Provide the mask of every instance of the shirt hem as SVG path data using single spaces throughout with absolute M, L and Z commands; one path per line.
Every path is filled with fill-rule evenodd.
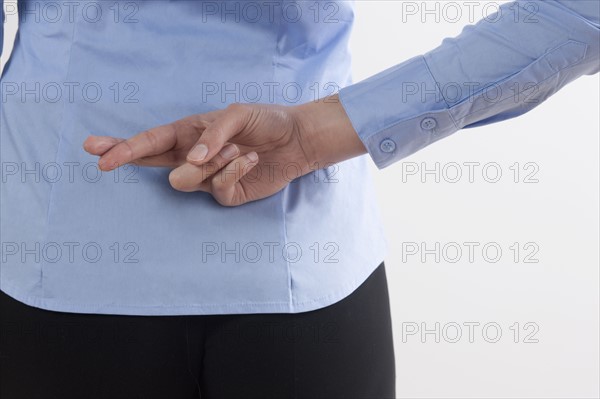
M 300 313 L 320 309 L 333 304 L 345 298 L 355 291 L 374 271 L 384 260 L 379 258 L 374 267 L 365 268 L 363 273 L 350 284 L 344 286 L 335 292 L 319 298 L 300 302 L 257 302 L 214 304 L 198 304 L 192 305 L 188 304 L 163 306 L 157 305 L 121 305 L 99 304 L 80 304 L 55 299 L 43 298 L 37 296 L 25 294 L 19 289 L 8 284 L 0 284 L 0 290 L 14 299 L 26 305 L 46 310 L 70 313 L 152 316 L 210 315 L 223 314 L 283 313 Z

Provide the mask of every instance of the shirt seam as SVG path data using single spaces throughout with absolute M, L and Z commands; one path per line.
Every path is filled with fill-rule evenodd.
M 273 54 L 273 66 L 272 77 L 273 82 L 278 82 L 277 78 L 277 74 L 279 70 L 279 63 L 281 58 L 280 49 L 279 51 L 280 42 L 283 32 L 283 27 L 282 18 L 281 15 L 278 19 L 278 25 L 276 33 L 275 44 Z M 283 236 L 283 240 L 286 246 L 288 242 L 287 225 L 285 205 L 286 204 L 289 185 L 283 189 L 280 195 L 281 203 L 281 219 L 282 217 L 281 231 Z M 293 293 L 292 278 L 291 265 L 288 259 L 286 257 L 285 261 L 287 273 L 288 295 L 288 300 L 287 305 L 290 310 L 292 310 L 294 306 Z M 279 97 L 278 92 L 275 96 Z
M 454 125 L 455 128 L 459 130 L 458 125 L 452 114 L 449 112 L 452 107 L 448 102 L 444 96 L 442 91 L 439 86 L 437 81 L 429 65 L 425 56 L 422 56 L 422 59 L 427 71 L 435 85 L 439 95 L 443 99 L 446 106 L 445 110 L 449 116 Z
M 61 109 L 60 122 L 57 124 L 58 128 L 58 134 L 59 136 L 56 151 L 54 157 L 54 163 L 57 163 L 60 151 L 63 144 L 63 130 L 65 123 L 67 108 L 67 102 L 65 98 Z M 48 202 L 46 212 L 46 231 L 44 237 L 45 242 L 49 236 L 50 224 L 50 217 L 54 195 L 55 195 L 55 183 L 50 183 L 50 190 L 48 196 Z M 65 82 L 66 82 L 71 72 L 72 56 L 72 51 L 75 40 L 76 27 L 78 22 L 78 18 L 73 21 L 73 26 L 71 32 L 71 42 L 69 46 L 69 57 L 67 61 L 67 67 L 65 73 Z M 39 284 L 43 291 L 44 267 L 45 262 L 40 263 L 40 279 Z

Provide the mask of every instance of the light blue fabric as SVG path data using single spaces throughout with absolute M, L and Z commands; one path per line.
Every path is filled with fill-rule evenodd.
M 600 2 L 596 0 L 549 0 L 545 1 L 523 1 L 502 4 L 497 13 L 488 16 L 476 24 L 467 26 L 458 37 L 445 39 L 442 45 L 422 56 L 418 56 L 340 91 L 340 99 L 355 128 L 377 166 L 384 168 L 440 139 L 465 128 L 475 127 L 515 117 L 531 110 L 568 83 L 582 75 L 596 73 L 600 70 L 599 51 L 600 40 L 599 25 Z
M 207 193 L 180 193 L 170 187 L 167 168 L 120 168 L 118 176 L 112 172 L 97 176 L 96 159 L 81 148 L 89 133 L 130 137 L 146 129 L 193 114 L 220 109 L 237 100 L 297 105 L 334 92 L 335 87 L 351 83 L 347 43 L 353 19 L 352 3 L 342 1 L 332 10 L 324 2 L 316 19 L 313 1 L 300 3 L 180 1 L 119 1 L 64 2 L 58 19 L 55 2 L 22 1 L 22 17 L 13 52 L 2 78 L 2 100 L 0 119 L 3 176 L 1 192 L 2 290 L 19 300 L 41 308 L 73 312 L 158 315 L 281 312 L 299 312 L 320 308 L 342 299 L 358 287 L 384 259 L 385 243 L 368 170 L 368 155 L 303 176 L 274 197 L 234 208 L 222 207 Z M 290 179 L 296 176 L 293 163 L 289 167 Z
M 507 85 L 533 81 L 541 86 L 527 98 L 542 100 L 579 75 L 598 71 L 598 1 L 529 2 L 538 5 L 538 23 L 528 24 L 507 20 L 482 22 L 422 57 L 418 57 L 353 86 L 347 44 L 353 20 L 353 2 L 206 2 L 202 1 L 78 2 L 76 10 L 63 5 L 59 19 L 46 2 L 22 1 L 23 15 L 11 59 L 2 75 L 0 120 L 2 172 L 0 218 L 1 249 L 0 289 L 18 300 L 37 307 L 68 312 L 155 315 L 298 312 L 321 308 L 344 298 L 360 285 L 384 258 L 386 245 L 367 165 L 370 157 L 382 168 L 460 128 L 516 116 L 534 106 L 526 101 L 489 103 L 480 91 L 453 96 L 437 88 L 451 82 Z M 270 198 L 233 208 L 220 207 L 207 193 L 179 193 L 168 186 L 168 169 L 124 167 L 117 173 L 96 174 L 95 159 L 80 148 L 89 133 L 130 137 L 147 128 L 193 114 L 222 108 L 232 102 L 270 102 L 293 105 L 330 94 L 339 86 L 341 101 L 370 154 L 322 169 L 294 181 L 283 191 Z M 445 94 L 421 97 L 423 88 Z

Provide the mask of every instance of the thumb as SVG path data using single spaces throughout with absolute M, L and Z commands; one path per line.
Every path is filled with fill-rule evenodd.
M 250 106 L 243 104 L 236 103 L 230 105 L 225 109 L 223 114 L 213 122 L 206 128 L 197 142 L 187 155 L 187 161 L 192 164 L 197 165 L 201 165 L 214 157 L 230 139 L 238 134 L 246 127 L 250 118 L 252 111 Z

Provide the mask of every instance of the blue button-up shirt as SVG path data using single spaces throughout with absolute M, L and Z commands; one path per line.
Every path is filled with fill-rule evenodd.
M 367 163 L 371 158 L 381 169 L 460 129 L 499 121 L 527 112 L 573 79 L 599 71 L 599 1 L 529 1 L 520 15 L 509 5 L 423 56 L 416 57 L 357 84 L 352 84 L 347 46 L 353 20 L 352 1 L 297 2 L 189 1 L 54 2 L 20 1 L 20 24 L 14 48 L 1 80 L 0 124 L 1 186 L 1 250 L 0 289 L 20 301 L 41 308 L 72 312 L 152 315 L 299 312 L 321 308 L 344 298 L 360 285 L 385 257 L 385 242 Z M 127 166 L 102 174 L 96 166 L 97 159 L 81 150 L 84 139 L 91 133 L 128 138 L 143 130 L 193 114 L 219 109 L 233 102 L 259 102 L 295 105 L 329 95 L 339 90 L 340 100 L 370 154 L 334 165 L 326 165 L 296 180 L 294 164 L 289 164 L 290 185 L 272 197 L 233 208 L 222 207 L 206 193 L 180 193 L 168 186 L 168 169 Z

